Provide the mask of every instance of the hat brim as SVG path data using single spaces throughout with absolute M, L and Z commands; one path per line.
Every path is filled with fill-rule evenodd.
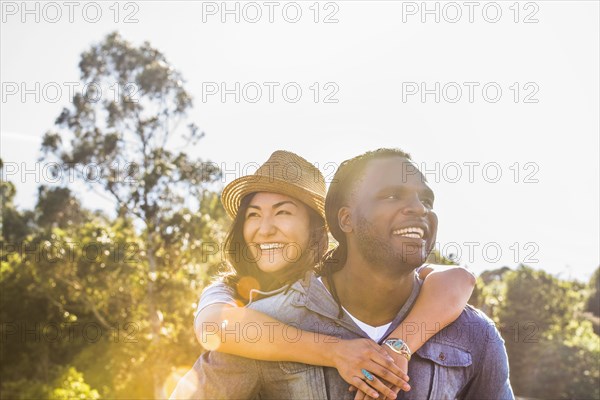
M 315 211 L 325 220 L 324 203 L 324 196 L 286 181 L 275 178 L 267 178 L 254 175 L 249 175 L 237 179 L 233 181 L 224 188 L 221 197 L 222 203 L 228 215 L 234 220 L 242 200 L 245 196 L 251 193 L 262 192 L 269 192 L 281 194 L 296 198 Z

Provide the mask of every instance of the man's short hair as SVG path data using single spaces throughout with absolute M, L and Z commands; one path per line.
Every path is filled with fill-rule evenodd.
M 325 210 L 327 222 L 331 233 L 338 242 L 345 241 L 345 237 L 338 223 L 338 213 L 340 208 L 347 204 L 354 189 L 362 180 L 366 167 L 371 160 L 388 158 L 393 157 L 399 157 L 411 160 L 411 155 L 398 148 L 380 148 L 380 149 L 369 151 L 341 163 L 334 176 L 327 193 L 325 203 Z

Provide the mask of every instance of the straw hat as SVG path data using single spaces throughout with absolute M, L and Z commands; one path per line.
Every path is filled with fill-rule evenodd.
M 242 199 L 248 194 L 256 192 L 270 192 L 282 194 L 298 199 L 311 208 L 325 219 L 324 205 L 326 190 L 323 176 L 319 170 L 303 158 L 291 152 L 279 150 L 274 152 L 266 162 L 252 175 L 244 176 L 233 181 L 224 188 L 221 199 L 225 210 L 231 218 L 235 218 Z

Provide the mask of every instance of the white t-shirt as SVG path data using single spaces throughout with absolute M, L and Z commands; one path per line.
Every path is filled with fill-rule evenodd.
M 362 330 L 373 340 L 377 343 L 384 336 L 391 324 L 391 322 L 380 326 L 372 326 L 365 323 L 361 321 L 355 317 L 342 306 L 342 308 L 352 319 L 357 325 Z M 318 277 L 319 282 L 328 290 L 324 284 L 321 277 Z

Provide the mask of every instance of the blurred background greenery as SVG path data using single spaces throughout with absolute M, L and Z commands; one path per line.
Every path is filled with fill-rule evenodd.
M 221 206 L 215 184 L 221 176 L 218 168 L 207 160 L 190 159 L 184 151 L 186 146 L 195 145 L 204 135 L 193 123 L 183 123 L 192 102 L 180 75 L 149 42 L 136 48 L 117 34 L 111 34 L 81 55 L 80 69 L 82 82 L 134 84 L 138 101 L 131 101 L 131 91 L 123 90 L 116 99 L 93 101 L 78 94 L 58 116 L 55 125 L 44 137 L 41 159 L 49 180 L 61 180 L 61 185 L 40 185 L 34 210 L 22 210 L 13 203 L 16 187 L 9 181 L 1 181 L 2 219 L 0 287 L 1 345 L 0 395 L 1 399 L 143 398 L 165 398 L 202 351 L 193 334 L 192 321 L 200 291 L 214 273 L 222 258 L 219 247 L 229 223 Z M 600 278 L 598 268 L 589 282 L 560 279 L 536 268 L 523 265 L 486 271 L 480 275 L 470 303 L 486 312 L 495 321 L 507 344 L 514 392 L 520 397 L 543 399 L 599 399 L 600 393 Z M 115 216 L 84 208 L 85 199 L 78 198 L 72 189 L 79 184 L 105 196 L 114 206 Z M 434 253 L 431 262 L 452 263 Z

